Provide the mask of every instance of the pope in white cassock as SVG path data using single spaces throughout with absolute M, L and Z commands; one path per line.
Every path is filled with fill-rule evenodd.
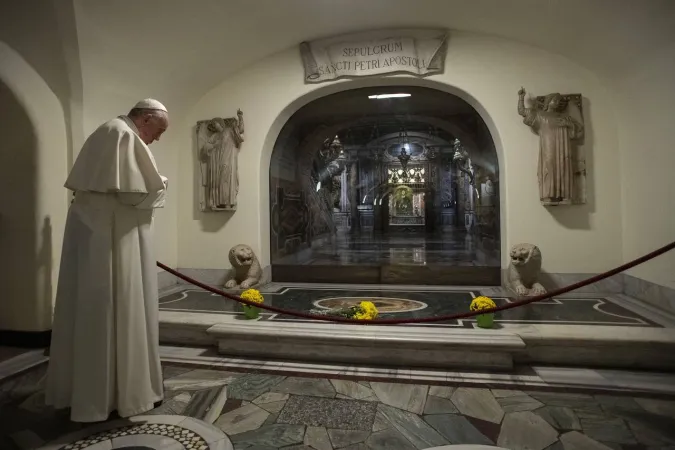
M 71 420 L 78 422 L 105 421 L 115 409 L 122 418 L 149 411 L 163 399 L 163 382 L 159 356 L 157 271 L 152 242 L 154 209 L 164 207 L 167 179 L 160 175 L 148 145 L 159 139 L 168 126 L 167 109 L 156 100 L 148 99 L 140 102 L 125 116 L 120 116 L 101 125 L 84 143 L 64 186 L 76 193 L 67 217 L 56 300 L 46 390 L 46 403 L 57 408 L 71 408 Z

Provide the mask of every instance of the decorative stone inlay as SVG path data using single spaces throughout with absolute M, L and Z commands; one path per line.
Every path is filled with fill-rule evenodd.
M 313 303 L 315 307 L 322 309 L 349 308 L 357 305 L 362 301 L 369 301 L 373 303 L 380 313 L 401 313 L 421 310 L 427 308 L 427 304 L 420 301 L 400 298 L 374 297 L 335 297 L 333 298 L 326 298 L 318 300 Z
M 334 450 L 325 427 L 307 427 L 307 429 L 304 438 L 304 443 L 305 445 L 317 450 Z
M 471 424 L 465 417 L 451 414 L 445 414 L 443 415 L 433 415 L 425 416 L 424 420 L 442 435 L 449 443 L 454 444 L 492 445 L 495 443 L 487 437 Z
M 324 379 L 300 378 L 298 377 L 290 377 L 285 380 L 273 388 L 273 392 L 308 396 L 334 398 L 336 394 L 335 390 L 332 385 L 328 380 Z
M 526 411 L 506 414 L 502 426 L 497 445 L 501 447 L 534 450 L 543 450 L 556 442 L 559 433 L 543 419 L 532 412 Z
M 209 450 L 210 448 L 206 441 L 197 433 L 191 430 L 176 425 L 172 425 L 155 423 L 152 424 L 146 423 L 144 424 L 136 424 L 97 433 L 87 438 L 63 446 L 58 450 L 80 450 L 108 440 L 123 436 L 138 435 L 156 435 L 170 438 L 178 442 L 187 449 Z
M 426 401 L 428 386 L 408 384 L 391 383 L 371 382 L 371 387 L 381 402 L 385 404 L 417 414 L 422 414 Z
M 504 415 L 504 411 L 488 389 L 459 388 L 452 396 L 452 401 L 462 414 L 483 420 L 495 423 L 500 423 Z
M 535 411 L 539 415 L 551 425 L 559 430 L 581 430 L 581 425 L 579 419 L 572 409 L 564 407 L 551 407 L 547 406 Z
M 348 430 L 334 429 L 328 429 L 327 432 L 333 447 L 337 449 L 345 447 L 365 441 L 369 437 L 370 433 L 369 431 Z
M 564 450 L 612 450 L 612 449 L 576 431 L 572 431 L 562 435 L 560 438 L 560 442 L 562 442 Z
M 285 406 L 277 418 L 277 424 L 300 424 L 310 426 L 322 426 L 327 428 L 353 430 L 371 431 L 378 403 L 353 400 L 331 399 L 315 397 L 291 395 Z
M 379 405 L 378 410 L 386 420 L 387 420 L 405 437 L 416 447 L 420 449 L 446 444 L 448 443 L 441 435 L 418 416 L 409 412 L 385 405 Z
M 252 404 L 248 404 L 237 409 L 224 414 L 217 419 L 213 424 L 229 435 L 234 435 L 259 428 L 269 416 L 268 412 L 256 405 Z

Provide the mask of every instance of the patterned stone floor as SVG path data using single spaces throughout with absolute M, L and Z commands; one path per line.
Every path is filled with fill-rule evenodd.
M 359 380 L 353 381 L 335 379 L 289 377 L 271 374 L 228 372 L 166 365 L 164 369 L 166 396 L 164 404 L 150 413 L 159 417 L 186 416 L 209 423 L 228 435 L 236 450 L 333 450 L 419 450 L 450 444 L 473 444 L 496 445 L 513 450 L 675 450 L 675 401 L 619 396 L 486 389 Z M 69 422 L 66 413 L 45 408 L 40 385 L 46 368 L 42 366 L 20 377 L 5 381 L 0 388 L 0 448 L 9 450 L 36 448 L 60 436 L 82 428 Z M 154 448 L 130 439 L 125 448 Z

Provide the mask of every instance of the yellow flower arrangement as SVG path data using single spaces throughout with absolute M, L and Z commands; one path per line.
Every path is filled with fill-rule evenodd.
M 258 290 L 254 289 L 246 289 L 240 296 L 241 298 L 248 301 L 260 304 L 264 302 L 264 299 L 262 295 Z
M 378 314 L 378 310 L 372 302 L 368 301 L 362 301 L 355 309 L 354 315 L 351 317 L 358 320 L 372 320 L 376 318 Z
M 470 311 L 481 311 L 497 307 L 495 303 L 490 297 L 480 296 L 473 299 L 470 306 Z
M 323 315 L 341 317 L 359 320 L 374 320 L 378 315 L 378 311 L 373 302 L 364 300 L 353 306 L 349 307 L 326 310 L 318 309 L 312 309 L 310 313 L 318 315 Z

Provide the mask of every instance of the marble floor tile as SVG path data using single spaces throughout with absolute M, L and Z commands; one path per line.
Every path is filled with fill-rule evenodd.
M 214 425 L 229 435 L 233 435 L 257 429 L 262 426 L 269 416 L 271 414 L 255 404 L 248 404 L 237 409 L 221 415 L 214 423 Z
M 409 441 L 394 428 L 388 429 L 372 433 L 365 443 L 368 450 L 417 450 Z
M 333 429 L 326 429 L 331 443 L 334 448 L 339 449 L 363 442 L 371 435 L 370 431 L 349 430 Z
M 280 383 L 274 386 L 273 391 L 279 393 L 314 396 L 319 397 L 334 398 L 336 394 L 336 391 L 332 384 L 327 379 L 313 378 L 289 377 Z
M 228 387 L 228 397 L 233 398 L 251 401 L 273 388 L 286 379 L 286 376 L 261 374 L 248 374 L 235 379 Z
M 525 395 L 525 393 L 521 391 L 517 390 L 494 389 L 493 389 L 492 388 L 492 393 L 494 397 L 498 399 L 501 398 L 515 397 Z
M 635 398 L 635 401 L 643 408 L 647 411 L 655 414 L 675 418 L 675 401 L 667 400 L 663 400 L 647 398 Z
M 581 419 L 581 426 L 584 434 L 598 441 L 620 444 L 637 444 L 637 441 L 628 427 L 622 419 L 605 419 L 601 420 L 593 419 Z
M 166 390 L 203 390 L 222 386 L 230 383 L 243 375 L 237 373 L 216 371 L 216 370 L 197 369 L 177 375 L 164 381 L 164 386 Z
M 455 390 L 455 387 L 445 386 L 430 386 L 428 394 L 432 396 L 441 397 L 441 398 L 450 399 Z
M 446 444 L 449 442 L 441 436 L 436 430 L 425 422 L 418 416 L 412 413 L 405 411 L 386 405 L 379 405 L 378 410 L 386 420 L 392 424 L 396 429 L 418 449 L 422 449 Z
M 563 445 L 564 450 L 612 450 L 611 448 L 588 437 L 577 431 L 571 431 L 560 436 L 560 441 Z
M 341 394 L 354 399 L 364 399 L 375 395 L 371 388 L 364 386 L 359 383 L 353 381 L 343 380 L 329 380 L 335 389 L 338 394 Z
M 544 406 L 542 403 L 526 394 L 523 394 L 506 397 L 498 398 L 497 401 L 504 411 L 504 413 L 522 411 L 532 411 Z
M 537 410 L 536 413 L 552 426 L 557 429 L 566 431 L 581 430 L 581 424 L 579 419 L 576 414 L 572 409 L 564 407 L 546 406 Z
M 417 414 L 423 413 L 429 387 L 422 385 L 375 382 L 371 382 L 371 387 L 380 401 L 385 404 Z
M 452 396 L 451 400 L 462 414 L 495 423 L 500 423 L 504 415 L 504 411 L 490 391 L 486 389 L 464 388 L 458 388 Z
M 325 427 L 307 427 L 305 434 L 303 443 L 307 446 L 316 450 L 333 450 L 332 444 Z
M 452 401 L 446 398 L 437 397 L 432 395 L 428 395 L 424 410 L 424 415 L 439 414 L 458 413 L 459 411 Z
M 392 427 L 393 426 L 382 414 L 379 410 L 376 413 L 372 428 L 373 433 L 374 432 L 381 431 Z
M 432 415 L 424 416 L 424 420 L 443 436 L 450 444 L 463 444 L 486 445 L 492 445 L 495 443 L 475 427 L 471 422 L 461 415 L 447 414 L 441 415 Z
M 305 433 L 305 425 L 274 424 L 272 425 L 265 425 L 258 429 L 251 431 L 231 436 L 231 440 L 235 447 L 239 444 L 246 445 L 238 448 L 248 448 L 254 446 L 266 446 L 274 448 L 287 447 L 296 444 L 300 444 L 303 442 Z
M 529 411 L 515 412 L 506 414 L 497 443 L 498 446 L 515 450 L 544 450 L 555 443 L 558 438 L 558 432 L 539 416 Z
M 257 405 L 262 404 L 269 403 L 273 403 L 287 400 L 289 398 L 289 394 L 274 392 L 267 392 L 254 399 L 252 403 Z

